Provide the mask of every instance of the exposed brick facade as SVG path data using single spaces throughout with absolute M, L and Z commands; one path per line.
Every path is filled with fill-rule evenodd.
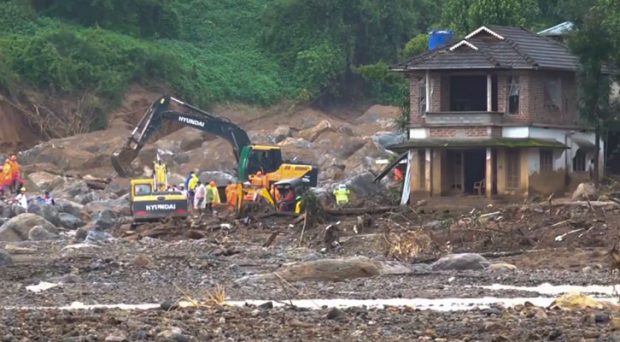
M 492 133 L 492 129 L 485 127 L 437 127 L 429 129 L 429 134 L 431 138 L 485 138 L 490 137 L 490 130 Z
M 493 123 L 494 126 L 500 127 L 506 125 L 548 125 L 554 127 L 579 126 L 580 122 L 577 105 L 576 82 L 574 73 L 534 70 L 520 70 L 516 71 L 489 71 L 497 78 L 497 111 L 504 114 L 500 124 Z M 456 72 L 448 71 L 434 71 L 430 73 L 431 95 L 431 112 L 443 112 L 448 111 L 450 98 L 450 76 Z M 410 120 L 412 127 L 425 127 L 429 126 L 419 110 L 420 97 L 426 94 L 419 94 L 421 84 L 425 85 L 425 73 L 421 72 L 407 74 L 410 81 L 410 95 L 411 107 Z M 558 109 L 550 106 L 545 94 L 545 88 L 548 80 L 558 80 L 560 87 L 561 104 Z M 508 114 L 509 82 L 512 77 L 517 78 L 520 90 L 519 95 L 519 108 L 518 113 Z M 501 128 L 493 131 L 493 136 L 501 136 Z M 443 133 L 436 133 L 434 137 L 451 137 Z M 445 128 L 449 131 L 455 128 Z M 486 75 L 482 71 L 479 75 Z M 485 136 L 487 135 L 485 126 Z

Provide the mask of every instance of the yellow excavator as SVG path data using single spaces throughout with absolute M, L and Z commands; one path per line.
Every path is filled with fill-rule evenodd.
M 165 218 L 183 218 L 189 215 L 187 195 L 179 191 L 169 191 L 167 179 L 167 168 L 165 164 L 161 162 L 158 155 L 153 168 L 153 178 L 132 179 L 130 183 L 131 187 L 130 196 L 131 210 L 134 222 L 157 220 Z
M 247 133 L 237 125 L 228 119 L 210 113 L 170 96 L 163 96 L 152 104 L 128 138 L 124 146 L 112 154 L 112 165 L 120 177 L 128 177 L 133 173 L 127 168 L 135 158 L 151 136 L 158 130 L 165 121 L 176 122 L 223 138 L 231 144 L 234 156 L 238 163 L 237 176 L 240 184 L 245 184 L 256 177 L 263 177 L 263 186 L 242 186 L 243 196 L 238 196 L 239 201 L 238 210 L 242 209 L 242 201 L 252 197 L 256 200 L 264 199 L 271 205 L 276 207 L 275 200 L 268 191 L 273 184 L 282 180 L 298 179 L 309 187 L 316 187 L 318 180 L 318 168 L 312 164 L 283 161 L 281 147 L 274 145 L 268 145 L 252 144 Z

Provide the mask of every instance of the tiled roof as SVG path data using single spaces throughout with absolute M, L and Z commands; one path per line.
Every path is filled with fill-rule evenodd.
M 472 34 L 465 41 L 470 44 L 456 44 L 424 53 L 394 67 L 395 70 L 469 69 L 487 69 L 491 68 L 508 69 L 553 69 L 574 71 L 577 67 L 577 58 L 571 54 L 568 48 L 559 42 L 549 38 L 538 35 L 521 28 L 500 26 L 490 26 L 481 30 L 476 30 L 477 34 Z M 489 30 L 493 33 L 488 34 Z

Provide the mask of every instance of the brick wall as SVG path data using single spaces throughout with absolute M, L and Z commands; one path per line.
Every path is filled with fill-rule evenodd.
M 411 73 L 406 76 L 409 78 L 410 90 L 410 124 L 414 126 L 419 126 L 425 122 L 418 108 L 419 98 L 420 82 L 425 82 L 424 75 L 420 73 Z
M 529 118 L 531 122 L 539 124 L 562 125 L 580 125 L 578 110 L 576 87 L 576 81 L 574 73 L 566 72 L 542 71 L 529 71 L 529 86 L 527 90 L 529 106 Z M 559 109 L 545 105 L 545 86 L 547 81 L 554 78 L 559 79 L 560 83 L 561 104 Z
M 447 138 L 484 138 L 489 136 L 488 128 L 480 126 L 480 127 L 437 127 L 430 128 L 429 133 L 430 137 L 438 139 Z

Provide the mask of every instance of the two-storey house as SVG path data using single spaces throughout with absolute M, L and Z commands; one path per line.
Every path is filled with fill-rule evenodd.
M 410 83 L 410 141 L 392 147 L 397 151 L 413 151 L 411 189 L 413 194 L 440 195 L 463 193 L 483 193 L 487 195 L 521 195 L 563 193 L 572 186 L 590 178 L 593 172 L 595 144 L 594 133 L 580 120 L 576 87 L 577 58 L 559 41 L 527 31 L 521 28 L 491 26 L 478 28 L 462 40 L 441 48 L 429 51 L 394 67 L 395 71 L 404 73 Z M 599 170 L 604 169 L 601 158 Z

